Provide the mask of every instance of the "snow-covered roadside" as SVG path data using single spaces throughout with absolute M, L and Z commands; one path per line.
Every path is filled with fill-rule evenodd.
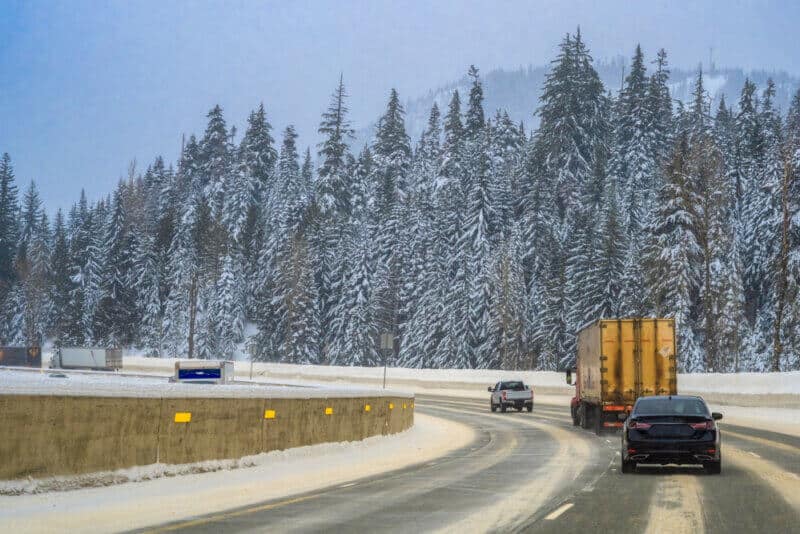
M 0 532 L 104 532 L 130 530 L 299 494 L 432 460 L 469 443 L 474 439 L 474 432 L 468 426 L 417 413 L 413 429 L 391 436 L 369 438 L 360 442 L 325 444 L 273 452 L 248 458 L 253 467 L 147 480 L 147 476 L 159 472 L 164 466 L 151 466 L 129 471 L 145 481 L 98 488 L 88 488 L 70 491 L 0 497 Z
M 316 384 L 312 387 L 267 383 L 260 385 L 239 383 L 226 385 L 169 383 L 166 376 L 130 376 L 108 372 L 38 371 L 0 367 L 0 394 L 97 396 L 157 398 L 188 398 L 192 397 L 215 398 L 282 398 L 299 399 L 322 398 L 342 398 L 368 396 L 410 396 L 410 392 L 388 389 L 372 388 L 356 384 Z

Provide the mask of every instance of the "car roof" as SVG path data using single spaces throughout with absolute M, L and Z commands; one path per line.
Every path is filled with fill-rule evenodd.
M 702 397 L 695 395 L 660 395 L 656 396 L 650 396 L 638 397 L 637 401 L 644 399 L 665 399 L 669 400 L 674 399 L 678 400 L 685 399 L 698 399 L 703 400 Z

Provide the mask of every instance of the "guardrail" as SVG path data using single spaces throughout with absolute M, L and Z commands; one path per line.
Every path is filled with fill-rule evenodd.
M 233 398 L 137 398 L 27 395 L 0 395 L 0 424 L 4 437 L 0 442 L 0 479 L 39 478 L 113 470 L 156 463 L 181 464 L 211 460 L 234 459 L 259 453 L 327 442 L 354 441 L 372 436 L 394 434 L 413 426 L 414 398 L 408 397 L 313 398 L 309 399 Z

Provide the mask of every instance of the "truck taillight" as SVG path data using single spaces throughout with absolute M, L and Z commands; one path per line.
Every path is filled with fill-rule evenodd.
M 533 390 L 530 391 L 531 397 L 532 400 L 534 398 L 534 394 Z
M 630 421 L 627 428 L 631 429 L 644 430 L 649 429 L 652 425 L 648 423 L 641 422 L 635 421 Z
M 714 421 L 706 421 L 701 423 L 690 423 L 690 427 L 696 430 L 714 430 L 715 426 Z
M 507 398 L 507 393 L 506 391 L 502 391 L 501 395 L 503 400 L 506 400 Z

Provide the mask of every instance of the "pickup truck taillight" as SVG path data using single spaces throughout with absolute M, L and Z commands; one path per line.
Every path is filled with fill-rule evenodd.
M 699 423 L 690 423 L 690 427 L 696 430 L 714 430 L 715 426 L 714 421 L 706 421 Z
M 506 391 L 502 391 L 501 394 L 503 400 L 506 400 L 507 398 L 507 393 Z
M 635 421 L 630 421 L 628 425 L 629 430 L 630 429 L 645 430 L 649 429 L 652 425 L 648 423 L 641 422 Z

